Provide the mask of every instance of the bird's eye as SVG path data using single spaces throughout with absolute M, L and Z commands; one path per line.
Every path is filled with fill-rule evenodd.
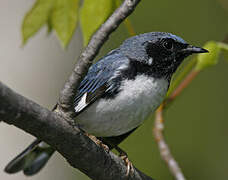
M 169 40 L 167 42 L 166 40 L 163 44 L 163 45 L 166 49 L 171 50 L 173 47 L 173 42 Z

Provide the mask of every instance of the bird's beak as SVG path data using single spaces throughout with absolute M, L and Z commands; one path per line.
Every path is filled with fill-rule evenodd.
M 195 53 L 208 53 L 209 51 L 205 49 L 200 47 L 196 47 L 191 45 L 187 45 L 187 47 L 181 50 L 181 52 L 186 53 L 192 54 Z

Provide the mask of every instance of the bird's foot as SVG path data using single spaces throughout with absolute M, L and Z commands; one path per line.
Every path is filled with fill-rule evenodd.
M 126 176 L 130 175 L 129 174 L 134 172 L 134 168 L 133 165 L 129 159 L 127 155 L 120 155 L 121 158 L 124 162 L 127 167 L 127 168 Z
M 103 148 L 107 153 L 110 151 L 109 147 L 106 145 L 101 141 L 94 136 L 90 134 L 86 133 L 84 134 L 87 136 L 94 142 L 99 146 Z
M 115 148 L 120 154 L 119 155 L 120 157 L 124 162 L 127 168 L 126 176 L 130 175 L 129 174 L 134 172 L 134 168 L 133 165 L 129 159 L 127 153 L 117 146 Z

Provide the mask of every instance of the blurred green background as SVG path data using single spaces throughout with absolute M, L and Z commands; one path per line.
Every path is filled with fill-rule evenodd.
M 193 180 L 228 180 L 228 144 L 227 140 L 228 134 L 228 113 L 227 109 L 228 105 L 228 85 L 227 81 L 228 73 L 228 63 L 221 58 L 218 65 L 204 70 L 191 84 L 175 101 L 165 113 L 166 126 L 165 131 L 165 136 L 173 154 L 183 171 L 187 179 Z M 43 30 L 22 49 L 20 49 L 20 25 L 23 16 L 32 3 L 26 4 L 29 0 L 23 0 L 17 1 L 18 6 L 11 0 L 3 0 L 0 7 L 3 11 L 0 18 L 0 21 L 5 23 L 0 25 L 0 38 L 2 41 L 0 45 L 0 74 L 1 80 L 25 96 L 28 97 L 49 108 L 54 104 L 58 96 L 58 93 L 65 81 L 73 66 L 75 58 L 79 53 L 82 47 L 82 39 L 78 30 L 66 52 L 63 51 L 54 36 L 48 38 L 44 35 L 47 33 Z M 130 19 L 137 34 L 152 31 L 162 31 L 174 33 L 182 37 L 188 42 L 201 47 L 206 41 L 213 40 L 219 41 L 223 40 L 228 32 L 228 0 L 196 0 L 186 1 L 180 0 L 166 1 L 158 1 L 144 0 L 138 6 L 135 11 L 130 17 Z M 130 159 L 136 167 L 157 180 L 170 180 L 174 179 L 171 175 L 166 165 L 161 159 L 157 146 L 152 135 L 154 117 L 152 116 L 126 140 L 120 145 L 128 154 Z M 5 164 L 17 153 L 23 149 L 30 141 L 24 133 L 14 128 L 0 124 L 0 141 L 3 151 L 0 156 L 0 168 L 3 169 Z M 47 167 L 32 179 L 78 179 L 83 180 L 88 178 L 78 171 L 73 169 L 58 155 L 49 163 Z M 118 47 L 121 42 L 129 36 L 123 24 L 116 32 L 113 33 L 99 54 L 98 58 L 102 56 L 112 49 Z M 27 178 L 22 175 L 10 176 L 0 172 L 0 179 L 23 179 Z M 15 27 L 11 27 L 13 22 L 8 20 L 17 16 L 18 12 L 18 17 Z M 8 43 L 14 41 L 12 33 L 17 33 L 15 37 L 17 41 L 16 45 L 12 46 Z M 17 59 L 10 56 L 17 50 L 18 54 Z M 17 145 L 11 141 L 15 140 L 15 135 L 21 137 L 17 141 Z M 30 54 L 29 61 L 22 61 L 27 58 L 27 54 Z M 35 82 L 35 87 L 32 89 L 30 82 Z M 38 61 L 42 61 L 41 65 L 34 65 Z M 21 61 L 18 66 L 15 66 L 16 61 Z M 50 79 L 45 83 L 42 82 L 48 77 Z M 13 9 L 17 9 L 12 16 Z M 25 5 L 20 4 L 20 1 L 24 2 Z M 46 72 L 41 74 L 40 72 L 46 70 Z M 9 133 L 6 138 L 5 133 Z M 30 67 L 27 63 L 31 63 Z

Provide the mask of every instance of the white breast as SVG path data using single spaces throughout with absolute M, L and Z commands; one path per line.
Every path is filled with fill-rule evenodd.
M 166 94 L 168 87 L 168 81 L 164 79 L 155 79 L 151 77 L 141 75 L 137 76 L 135 80 L 126 80 L 122 83 L 120 92 L 116 98 L 107 100 L 103 99 L 99 100 L 93 104 L 89 107 L 77 117 L 76 122 L 83 129 L 87 132 L 94 135 L 98 137 L 104 137 L 117 136 L 125 133 L 135 128 L 141 124 L 151 112 L 155 111 L 157 107 L 161 104 Z

